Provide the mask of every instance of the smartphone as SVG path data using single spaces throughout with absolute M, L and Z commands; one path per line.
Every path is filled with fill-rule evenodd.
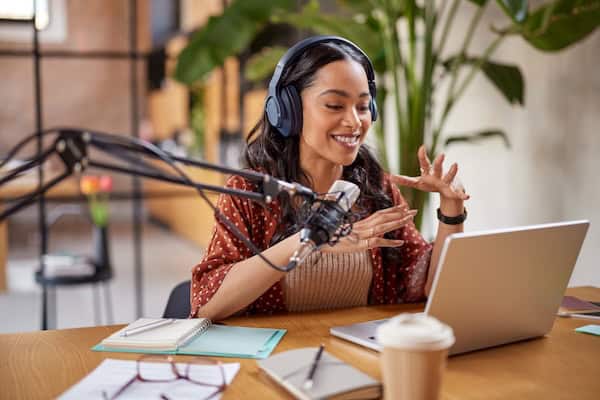
M 594 311 L 590 312 L 584 312 L 572 313 L 568 316 L 574 318 L 597 319 L 600 320 L 600 311 Z

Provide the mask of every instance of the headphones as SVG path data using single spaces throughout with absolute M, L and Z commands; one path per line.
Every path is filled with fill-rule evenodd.
M 302 125 L 302 104 L 300 96 L 296 88 L 292 85 L 280 87 L 280 80 L 286 66 L 294 61 L 307 49 L 316 45 L 329 42 L 346 45 L 352 48 L 364 56 L 367 61 L 366 71 L 370 96 L 369 109 L 371 113 L 371 121 L 377 120 L 377 106 L 375 101 L 376 91 L 375 77 L 373 65 L 365 52 L 352 42 L 341 37 L 335 36 L 314 36 L 303 40 L 296 44 L 287 51 L 279 61 L 277 65 L 269 85 L 267 98 L 265 104 L 265 109 L 269 123 L 286 138 L 299 133 Z

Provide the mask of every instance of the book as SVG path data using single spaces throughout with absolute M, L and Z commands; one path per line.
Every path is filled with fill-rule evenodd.
M 316 368 L 313 378 L 313 386 L 309 389 L 305 389 L 304 385 L 318 348 L 312 347 L 292 350 L 276 354 L 264 360 L 258 361 L 258 365 L 264 372 L 290 392 L 295 398 L 304 400 L 328 398 L 337 400 L 374 399 L 382 396 L 382 388 L 381 383 L 364 373 L 324 351 Z
M 122 336 L 123 332 L 153 321 L 160 321 L 160 319 L 154 319 L 142 318 L 106 338 L 92 348 L 93 351 L 165 354 L 203 355 L 208 356 L 262 359 L 268 357 L 285 334 L 286 329 L 266 328 L 255 328 L 210 324 L 210 320 L 200 319 L 177 319 L 174 323 L 158 327 L 151 330 L 127 336 Z
M 193 319 L 163 319 L 141 318 L 116 332 L 103 340 L 101 344 L 106 347 L 111 348 L 146 349 L 160 351 L 175 351 L 192 339 L 195 335 L 203 333 L 211 324 L 210 320 L 205 318 Z M 135 330 L 148 326 L 151 329 L 135 333 Z M 153 324 L 159 324 L 163 321 L 167 323 L 166 324 L 152 328 Z M 128 332 L 134 333 L 127 335 Z
M 574 312 L 589 311 L 600 311 L 600 303 L 582 300 L 576 297 L 572 296 L 564 296 L 560 307 L 566 311 Z
M 595 316 L 597 320 L 600 310 L 600 303 L 588 301 L 583 300 L 573 296 L 564 296 L 561 304 L 557 313 L 558 316 L 563 317 L 577 317 L 592 318 Z

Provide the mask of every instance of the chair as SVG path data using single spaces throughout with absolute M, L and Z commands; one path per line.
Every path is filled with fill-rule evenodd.
M 163 314 L 163 318 L 188 318 L 191 310 L 190 303 L 190 288 L 191 282 L 190 280 L 179 283 L 171 292 L 166 307 Z
M 92 230 L 94 246 L 93 256 L 72 255 L 66 256 L 54 253 L 44 254 L 40 269 L 35 274 L 35 281 L 42 286 L 42 329 L 48 329 L 48 309 L 51 308 L 54 324 L 56 320 L 56 304 L 53 291 L 59 286 L 67 286 L 85 284 L 93 284 L 94 308 L 94 318 L 96 326 L 101 324 L 100 299 L 100 292 L 99 283 L 103 284 L 107 324 L 113 324 L 113 313 L 112 304 L 108 282 L 112 279 L 113 274 L 109 248 L 108 227 L 99 227 L 92 224 Z M 49 213 L 47 229 L 49 233 L 52 226 L 56 225 L 62 218 L 68 215 L 87 216 L 86 212 L 81 205 L 63 205 L 57 207 Z M 70 268 L 78 265 L 81 269 L 87 266 L 91 273 L 71 275 L 62 273 L 54 276 L 47 274 L 48 261 L 57 260 L 67 261 Z M 50 308 L 48 302 L 49 293 L 50 297 Z M 48 293 L 48 287 L 53 290 Z

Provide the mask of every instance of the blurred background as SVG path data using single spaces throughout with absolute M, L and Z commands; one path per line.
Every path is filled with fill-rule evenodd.
M 597 66 L 600 61 L 600 2 L 596 0 L 572 1 L 469 1 L 255 0 L 37 0 L 34 20 L 34 1 L 0 0 L 0 159 L 4 159 L 15 145 L 38 129 L 65 126 L 90 129 L 149 141 L 172 153 L 237 168 L 245 136 L 262 115 L 266 86 L 278 59 L 289 45 L 312 34 L 336 34 L 354 41 L 370 55 L 377 73 L 378 100 L 382 115 L 373 128 L 368 142 L 390 171 L 413 175 L 418 171 L 413 155 L 420 144 L 426 142 L 430 156 L 446 152 L 447 165 L 458 161 L 460 178 L 469 192 L 467 231 L 588 218 L 591 226 L 569 285 L 600 285 L 600 220 L 598 172 L 600 168 L 600 77 Z M 0 333 L 41 329 L 43 325 L 60 328 L 129 322 L 139 316 L 161 316 L 172 287 L 190 277 L 191 268 L 200 260 L 213 226 L 212 212 L 194 191 L 170 184 L 90 168 L 52 188 L 42 204 L 30 205 L 0 224 Z M 35 169 L 0 187 L 0 209 L 6 209 L 22 196 L 37 189 L 39 175 Z M 405 191 L 405 195 L 421 212 L 418 222 L 426 238 L 434 237 L 436 199 Z M 37 154 L 36 139 L 3 166 L 0 176 Z M 222 185 L 226 176 L 197 168 L 184 167 L 197 182 Z M 42 168 L 46 180 L 63 168 L 58 160 L 50 160 Z M 98 154 L 100 160 L 109 160 L 110 154 Z

